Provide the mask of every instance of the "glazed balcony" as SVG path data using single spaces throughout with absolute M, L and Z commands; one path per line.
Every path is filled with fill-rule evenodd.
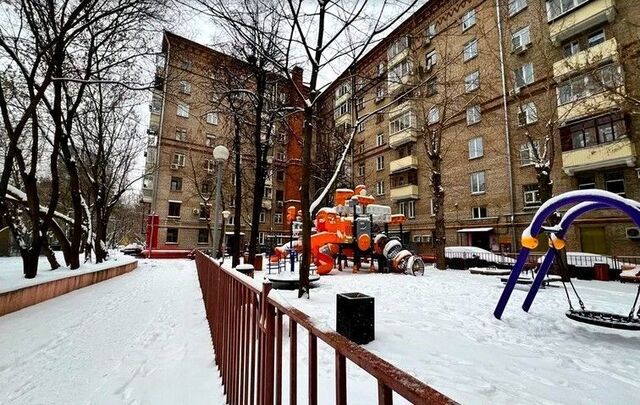
M 405 144 L 418 141 L 417 140 L 416 128 L 408 128 L 389 136 L 389 146 L 392 148 L 396 148 Z
M 605 168 L 614 166 L 625 165 L 631 167 L 635 166 L 636 158 L 636 153 L 635 146 L 629 138 L 623 138 L 610 142 L 562 152 L 563 169 L 566 174 L 573 175 L 578 172 Z
M 592 28 L 605 22 L 613 22 L 616 15 L 615 4 L 615 0 L 592 0 L 570 10 L 550 21 L 549 29 L 552 42 L 557 45 L 569 38 Z
M 557 62 L 553 64 L 554 76 L 557 81 L 574 72 L 578 72 L 590 66 L 594 66 L 605 61 L 618 61 L 618 45 L 615 37 L 608 40 Z
M 419 189 L 417 185 L 405 185 L 395 188 L 391 188 L 390 192 L 390 196 L 392 201 L 399 201 L 411 199 L 417 199 L 419 196 Z
M 396 173 L 407 170 L 416 169 L 418 168 L 418 157 L 414 155 L 410 155 L 390 162 L 390 173 Z

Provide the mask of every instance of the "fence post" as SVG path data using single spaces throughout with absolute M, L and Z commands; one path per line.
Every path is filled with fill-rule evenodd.
M 270 283 L 263 283 L 262 294 L 262 304 L 264 319 L 264 338 L 263 345 L 264 353 L 262 366 L 264 371 L 261 374 L 263 378 L 262 384 L 263 392 L 263 404 L 268 405 L 273 405 L 274 395 L 274 353 L 275 331 L 275 316 L 274 307 L 268 303 L 268 295 L 272 287 Z

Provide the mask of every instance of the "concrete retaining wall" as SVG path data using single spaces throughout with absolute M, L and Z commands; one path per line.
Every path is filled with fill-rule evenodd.
M 127 273 L 137 268 L 137 261 L 92 272 L 72 276 L 18 289 L 0 294 L 0 316 L 4 315 L 67 293 L 114 277 Z

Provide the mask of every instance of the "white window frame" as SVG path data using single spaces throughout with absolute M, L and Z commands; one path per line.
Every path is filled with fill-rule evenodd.
M 180 167 L 184 167 L 185 166 L 186 156 L 182 153 L 177 153 L 177 152 L 173 154 L 172 164 L 174 164 Z
M 475 206 L 471 208 L 472 212 L 472 218 L 475 219 L 483 219 L 488 218 L 488 214 L 487 207 L 485 206 Z M 484 215 L 481 214 L 484 209 Z
M 191 94 L 191 85 L 188 81 L 184 80 L 181 80 L 179 84 L 180 92 L 184 94 Z
M 431 198 L 430 201 L 430 216 L 433 217 L 435 216 L 435 207 L 433 198 Z
M 207 134 L 206 137 L 206 146 L 209 147 L 215 147 L 215 144 L 216 136 L 212 134 Z
M 485 171 L 478 171 L 480 172 L 475 172 L 470 175 L 471 185 L 471 194 L 475 195 L 482 194 L 486 193 L 486 175 Z
M 402 36 L 393 42 L 389 47 L 387 52 L 388 60 L 393 58 L 409 47 L 409 40 L 408 36 Z
M 532 84 L 535 80 L 535 74 L 534 70 L 533 63 L 529 62 L 515 69 L 514 73 L 515 77 L 515 86 L 519 89 L 528 85 Z
M 384 133 L 382 132 L 381 132 L 376 135 L 376 146 L 379 147 L 384 145 L 385 143 L 384 137 Z
M 550 22 L 570 12 L 577 7 L 591 0 L 568 0 L 572 3 L 570 4 L 565 3 L 566 0 L 547 0 L 546 3 L 548 22 Z
M 477 70 L 465 76 L 465 92 L 469 93 L 479 88 L 480 82 L 479 70 Z
M 462 26 L 462 30 L 463 32 L 474 26 L 476 23 L 476 12 L 475 8 L 473 8 L 464 13 L 461 19 Z
M 509 0 L 508 7 L 509 17 L 511 17 L 517 14 L 523 10 L 527 7 L 527 0 Z
M 436 23 L 433 23 L 429 24 L 426 30 L 425 34 L 427 39 L 432 39 L 436 36 L 437 32 L 437 28 Z
M 283 214 L 281 213 L 274 213 L 274 224 L 282 224 L 283 222 Z
M 483 156 L 484 155 L 483 144 L 483 138 L 481 137 L 475 137 L 471 139 L 470 139 L 468 143 L 469 149 L 469 158 L 470 160 L 479 158 Z
M 523 189 L 523 200 L 524 206 L 528 208 L 531 207 L 537 207 L 541 205 L 541 199 L 540 201 L 539 191 L 536 184 L 527 186 L 536 186 L 536 187 L 529 190 Z
M 376 194 L 379 196 L 381 196 L 385 194 L 385 187 L 383 179 L 382 181 L 377 181 L 376 184 Z
M 531 43 L 530 28 L 529 26 L 525 26 L 512 34 L 511 41 L 512 51 L 517 51 L 515 49 L 528 47 Z
M 365 176 L 365 165 L 364 163 L 360 163 L 358 166 L 358 175 L 361 177 Z
M 465 44 L 464 46 L 463 53 L 463 61 L 466 62 L 478 56 L 478 41 L 477 39 L 473 39 Z
M 522 127 L 536 122 L 538 121 L 537 110 L 535 103 L 531 102 L 519 106 L 518 111 L 518 125 Z
M 175 136 L 175 140 L 180 141 L 186 141 L 187 135 L 187 129 L 185 128 L 177 127 L 176 129 Z
M 384 170 L 385 167 L 384 162 L 384 155 L 380 155 L 376 157 L 376 169 L 377 171 L 381 171 Z
M 177 109 L 176 113 L 178 117 L 187 118 L 189 117 L 189 112 L 190 108 L 188 104 L 182 102 L 178 102 L 177 107 Z
M 467 124 L 468 125 L 473 125 L 481 121 L 481 109 L 479 105 L 475 105 L 467 108 L 466 116 Z
M 266 221 L 266 212 L 263 210 L 261 210 L 259 216 L 259 223 L 265 223 Z
M 429 70 L 433 68 L 433 67 L 437 65 L 438 58 L 436 50 L 433 50 L 425 55 L 425 65 L 427 70 Z
M 409 128 L 415 128 L 416 124 L 416 117 L 414 111 L 408 111 L 396 117 L 389 122 L 389 135 L 393 135 Z
M 528 166 L 534 164 L 536 161 L 534 150 L 534 148 L 539 148 L 539 144 L 536 140 L 532 146 L 528 140 L 520 146 L 519 154 L 520 162 L 521 166 Z
M 179 233 L 179 228 L 169 227 L 171 228 L 167 228 L 165 239 L 165 244 L 175 244 L 175 245 L 179 244 L 179 237 L 180 231 Z M 174 241 L 169 241 L 168 239 L 169 233 L 168 229 L 175 229 L 176 231 L 176 240 Z
M 182 209 L 182 201 L 172 200 L 168 200 L 168 204 L 167 206 L 168 210 L 167 213 L 167 218 L 179 218 L 181 217 Z M 172 215 L 170 214 L 170 210 L 171 204 L 178 204 L 178 215 Z
M 413 219 L 416 217 L 415 206 L 415 200 L 411 200 L 407 201 L 407 215 L 406 213 L 407 218 L 412 219 Z
M 218 113 L 216 112 L 208 112 L 206 116 L 206 122 L 209 124 L 214 125 L 218 125 Z

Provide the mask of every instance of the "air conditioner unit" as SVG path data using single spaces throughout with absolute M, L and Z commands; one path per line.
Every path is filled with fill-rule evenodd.
M 629 239 L 640 239 L 640 228 L 636 227 L 627 227 L 625 231 L 626 237 Z
M 180 167 L 178 163 L 172 163 L 171 165 L 171 169 L 174 169 L 175 170 L 179 168 Z
M 413 238 L 413 242 L 416 243 L 420 243 L 421 241 L 421 236 L 419 235 L 414 235 Z

